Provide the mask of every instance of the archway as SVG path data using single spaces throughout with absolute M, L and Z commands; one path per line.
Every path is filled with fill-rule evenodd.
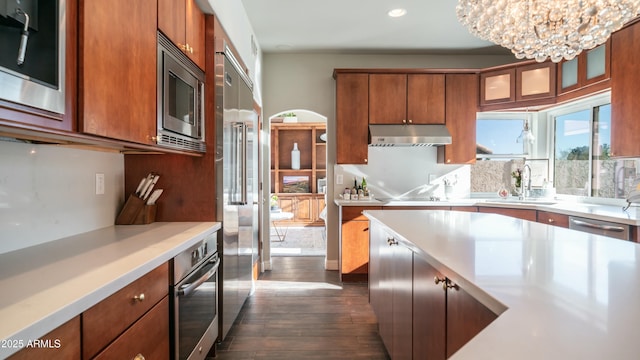
M 265 139 L 268 143 L 263 152 L 263 169 L 264 188 L 266 203 L 263 209 L 263 228 L 270 231 L 263 231 L 263 247 L 264 269 L 271 270 L 271 256 L 326 256 L 325 203 L 327 168 L 327 160 L 326 132 L 327 116 L 305 109 L 286 109 L 268 117 L 268 121 L 264 124 Z M 299 167 L 293 166 L 291 155 L 294 143 L 297 144 L 300 160 Z M 282 115 L 294 112 L 296 120 L 284 119 Z

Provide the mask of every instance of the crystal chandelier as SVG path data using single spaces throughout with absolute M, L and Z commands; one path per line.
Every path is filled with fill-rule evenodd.
M 542 62 L 549 58 L 554 62 L 572 59 L 582 51 L 590 49 L 605 42 L 611 34 L 640 13 L 640 0 L 458 0 L 456 11 L 459 21 L 469 28 L 470 32 L 476 36 L 510 49 L 518 59 L 527 58 Z

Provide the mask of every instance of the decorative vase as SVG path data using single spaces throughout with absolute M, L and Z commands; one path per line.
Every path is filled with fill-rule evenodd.
M 298 144 L 294 142 L 294 146 L 292 151 L 291 152 L 291 168 L 295 170 L 299 170 L 300 168 L 300 152 L 298 148 Z

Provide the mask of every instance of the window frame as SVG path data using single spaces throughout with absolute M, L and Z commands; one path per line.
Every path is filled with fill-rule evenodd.
M 568 200 L 579 201 L 589 200 L 589 202 L 595 202 L 614 205 L 624 204 L 624 199 L 599 197 L 592 196 L 593 182 L 593 133 L 594 109 L 598 107 L 611 104 L 611 96 L 610 91 L 593 96 L 549 109 L 546 113 L 547 129 L 547 153 L 551 163 L 549 170 L 549 175 L 550 179 L 554 179 L 554 188 L 555 186 L 556 152 L 556 126 L 555 119 L 557 117 L 589 109 L 589 180 L 587 195 L 584 196 L 563 194 L 557 193 L 555 198 Z

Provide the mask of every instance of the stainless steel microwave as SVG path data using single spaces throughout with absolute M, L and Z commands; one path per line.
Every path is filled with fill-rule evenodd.
M 158 31 L 158 50 L 157 54 L 158 66 L 158 77 L 157 120 L 158 128 L 157 145 L 191 151 L 206 152 L 204 117 L 204 72 L 162 34 Z

